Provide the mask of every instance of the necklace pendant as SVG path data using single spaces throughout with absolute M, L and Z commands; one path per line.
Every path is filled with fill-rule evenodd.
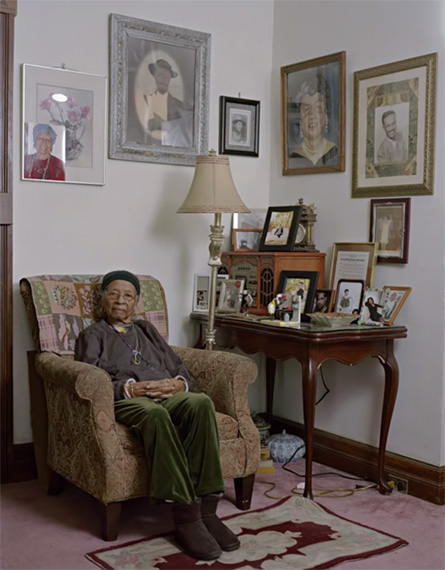
M 142 361 L 142 356 L 140 352 L 136 350 L 132 350 L 132 360 L 135 365 L 140 365 Z

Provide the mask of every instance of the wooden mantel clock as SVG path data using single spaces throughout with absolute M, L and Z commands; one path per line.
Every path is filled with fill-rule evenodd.
M 293 246 L 293 251 L 306 252 L 317 252 L 314 241 L 314 225 L 316 220 L 315 205 L 311 204 L 307 205 L 303 204 L 303 198 L 300 198 L 298 204 L 301 208 L 301 214 L 294 247 Z

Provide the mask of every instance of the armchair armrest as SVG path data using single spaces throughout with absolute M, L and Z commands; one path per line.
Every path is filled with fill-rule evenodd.
M 209 351 L 202 349 L 172 346 L 174 350 L 183 360 L 194 380 L 196 390 L 206 393 L 214 402 L 216 411 L 229 415 L 239 421 L 247 415 L 250 421 L 250 414 L 247 396 L 248 386 L 254 382 L 257 376 L 257 365 L 247 357 L 233 353 L 216 350 Z
M 107 372 L 99 368 L 86 363 L 76 361 L 70 358 L 65 358 L 53 353 L 43 352 L 37 354 L 35 363 L 37 372 L 46 380 L 55 384 L 76 395 L 82 399 L 97 399 L 106 404 L 113 410 L 114 395 L 110 378 Z
M 70 476 L 70 455 L 76 448 L 76 456 L 82 454 L 87 464 L 97 463 L 103 466 L 118 461 L 123 454 L 116 427 L 114 412 L 114 396 L 110 377 L 106 372 L 94 366 L 62 357 L 53 353 L 38 353 L 35 360 L 36 370 L 44 380 L 48 411 L 48 460 L 52 468 L 73 482 Z M 63 444 L 55 445 L 56 440 Z

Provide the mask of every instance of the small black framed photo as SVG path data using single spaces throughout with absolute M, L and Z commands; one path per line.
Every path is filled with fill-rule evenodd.
M 258 157 L 259 153 L 260 102 L 253 100 L 220 96 L 220 111 L 219 154 L 225 154 L 240 155 Z
M 334 300 L 335 291 L 332 289 L 317 289 L 315 295 L 312 312 L 327 313 L 331 312 Z
M 301 297 L 301 315 L 308 314 L 312 312 L 313 305 L 319 277 L 319 272 L 315 271 L 281 271 L 276 294 L 281 293 L 286 295 L 286 302 L 279 308 L 286 309 L 291 309 L 296 296 Z
M 334 308 L 334 312 L 353 315 L 356 314 L 358 319 L 360 314 L 365 286 L 365 280 L 350 280 L 342 279 L 338 281 Z
M 292 251 L 295 243 L 296 235 L 301 214 L 301 206 L 275 206 L 270 208 L 269 206 L 260 242 L 259 251 Z
M 391 199 L 371 199 L 370 228 L 370 241 L 378 242 L 377 263 L 397 263 L 404 264 L 408 263 L 410 219 L 410 198 L 397 198 Z

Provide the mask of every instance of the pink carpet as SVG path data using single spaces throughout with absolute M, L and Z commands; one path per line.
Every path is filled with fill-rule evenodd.
M 171 532 L 173 527 L 170 509 L 162 505 L 152 507 L 143 499 L 126 502 L 123 507 L 118 542 L 106 543 L 100 538 L 100 523 L 96 500 L 69 484 L 59 496 L 48 496 L 44 488 L 36 480 L 0 486 L 1 498 L 0 569 L 5 570 L 94 570 L 98 566 L 85 558 L 85 554 L 111 546 Z M 334 570 L 445 570 L 444 540 L 445 508 L 397 492 L 388 496 L 380 495 L 374 488 L 341 498 L 331 496 L 315 497 L 316 504 L 325 506 L 339 516 L 404 539 L 408 542 L 407 546 L 374 557 L 337 564 Z M 275 473 L 257 476 L 252 503 L 252 509 L 267 507 L 292 494 L 292 489 L 302 482 L 302 478 L 286 472 L 277 463 Z M 357 482 L 343 479 L 337 476 L 314 477 L 314 491 L 343 488 L 353 489 Z M 234 498 L 233 481 L 226 480 L 226 496 L 219 505 L 218 513 L 223 517 L 241 513 L 233 504 Z M 290 467 L 299 473 L 304 473 L 304 458 Z M 324 473 L 333 469 L 314 463 L 314 473 Z M 276 486 L 266 497 L 267 481 L 273 481 Z
M 267 507 L 228 517 L 224 521 L 240 539 L 241 548 L 232 552 L 224 552 L 219 559 L 206 562 L 198 561 L 183 553 L 175 544 L 171 534 L 119 545 L 89 553 L 87 557 L 104 570 L 178 570 L 196 570 L 205 566 L 211 570 L 264 569 L 287 570 L 322 570 L 346 561 L 367 558 L 405 546 L 408 542 L 339 517 L 310 500 L 294 496 Z

